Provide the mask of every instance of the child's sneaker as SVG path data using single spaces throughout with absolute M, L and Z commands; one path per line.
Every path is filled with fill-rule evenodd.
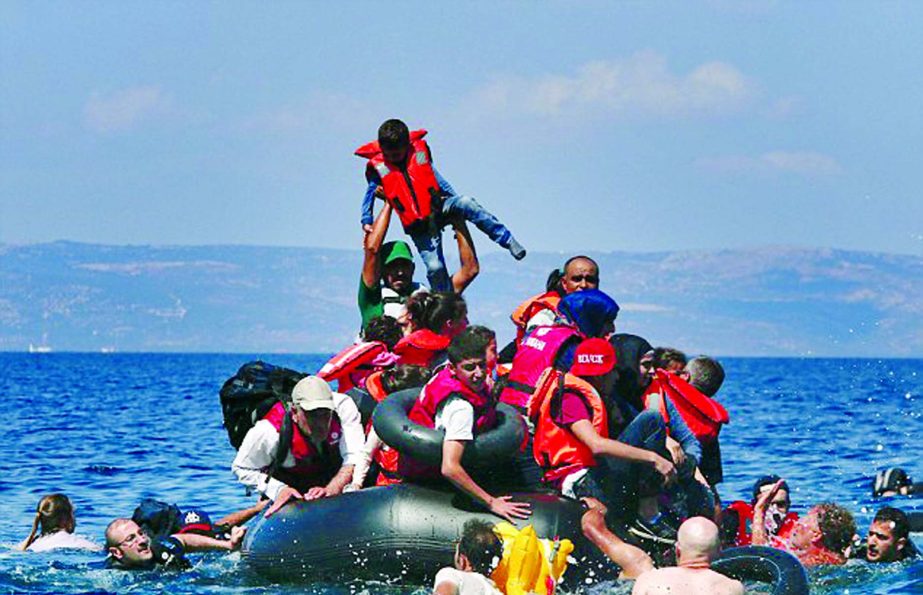
M 526 250 L 516 239 L 511 237 L 510 242 L 508 249 L 512 256 L 517 260 L 522 260 L 526 255 Z

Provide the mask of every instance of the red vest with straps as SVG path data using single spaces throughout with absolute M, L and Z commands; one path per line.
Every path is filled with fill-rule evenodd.
M 363 371 L 367 374 L 375 371 L 371 364 L 378 356 L 388 352 L 387 347 L 383 342 L 359 342 L 349 346 L 331 358 L 316 375 L 328 382 L 339 380 L 338 392 L 345 392 L 356 386 L 356 380 L 363 375 L 354 376 L 354 373 Z
M 642 398 L 643 403 L 646 408 L 653 394 L 659 394 L 669 399 L 700 443 L 714 442 L 717 438 L 722 425 L 729 423 L 729 414 L 722 405 L 699 391 L 680 376 L 658 369 L 648 388 Z M 669 425 L 670 417 L 663 398 L 660 398 L 659 408 L 666 424 Z
M 408 414 L 410 420 L 424 427 L 434 428 L 436 414 L 450 397 L 462 397 L 473 406 L 474 413 L 474 425 L 473 432 L 475 436 L 496 426 L 496 406 L 487 391 L 475 392 L 455 377 L 454 370 L 448 365 L 439 371 L 423 388 L 418 398 Z M 441 476 L 439 469 L 419 462 L 401 454 L 399 464 L 400 476 L 407 477 L 424 478 Z
M 548 367 L 538 381 L 537 387 L 528 405 L 528 416 L 535 426 L 535 434 L 533 444 L 533 455 L 538 465 L 542 467 L 545 481 L 553 483 L 580 469 L 595 466 L 596 461 L 592 451 L 569 430 L 557 424 L 554 419 L 554 411 L 560 407 L 562 394 L 566 391 L 576 394 L 583 400 L 591 414 L 591 423 L 599 436 L 608 437 L 608 426 L 607 415 L 604 404 L 597 391 L 588 383 L 581 378 Z
M 562 297 L 555 291 L 549 291 L 529 298 L 520 304 L 513 312 L 510 317 L 517 329 L 516 342 L 517 347 L 520 346 L 525 334 L 528 321 L 539 312 L 546 309 L 557 313 L 557 307 Z
M 430 218 L 433 208 L 433 198 L 441 196 L 441 191 L 432 166 L 430 149 L 423 139 L 428 131 L 420 129 L 410 132 L 410 145 L 404 164 L 396 164 L 386 160 L 377 141 L 370 142 L 356 150 L 355 155 L 368 159 L 367 178 L 374 179 L 372 171 L 380 178 L 386 201 L 390 204 L 398 215 L 405 230 Z
M 749 503 L 742 501 L 734 501 L 726 507 L 722 514 L 726 515 L 731 514 L 735 516 L 737 520 L 737 530 L 735 536 L 735 546 L 746 546 L 751 544 L 752 538 L 753 507 Z M 795 512 L 789 512 L 786 515 L 780 528 L 776 536 L 780 539 L 787 539 L 799 517 Z
M 376 486 L 397 484 L 401 481 L 398 472 L 398 451 L 383 443 L 373 457 L 379 468 L 379 473 L 376 479 Z M 378 404 L 388 396 L 382 381 L 383 371 L 376 371 L 367 377 L 365 383 L 365 389 Z M 367 434 L 372 429 L 372 422 L 370 419 L 365 430 Z
M 290 450 L 296 464 L 292 467 L 280 466 L 276 473 L 276 478 L 301 492 L 310 487 L 326 485 L 340 469 L 342 462 L 338 446 L 342 435 L 342 429 L 337 415 L 334 413 L 327 438 L 319 447 L 305 437 L 292 420 L 292 438 Z M 263 418 L 271 423 L 274 428 L 280 432 L 287 413 L 282 403 L 276 403 Z M 280 455 L 287 458 L 287 453 Z
M 500 401 L 515 406 L 524 412 L 535 388 L 537 380 L 546 369 L 553 366 L 558 352 L 567 341 L 582 337 L 574 327 L 560 325 L 558 326 L 543 326 L 535 328 L 522 343 L 517 350 L 513 359 L 512 368 L 504 381 L 505 385 L 500 395 Z
M 395 346 L 394 353 L 400 357 L 399 364 L 430 366 L 437 355 L 446 350 L 450 342 L 449 338 L 427 329 L 420 329 L 402 338 Z

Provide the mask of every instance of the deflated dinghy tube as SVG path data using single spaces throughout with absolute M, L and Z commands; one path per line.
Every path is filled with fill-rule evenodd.
M 771 595 L 807 595 L 809 591 L 807 576 L 804 568 L 795 556 L 778 549 L 764 546 L 747 546 L 724 550 L 720 558 L 712 563 L 712 569 L 737 580 L 766 582 L 772 585 Z
M 247 534 L 243 547 L 243 558 L 256 572 L 274 581 L 313 583 L 320 581 L 379 580 L 417 585 L 430 584 L 439 568 L 452 565 L 456 542 L 461 536 L 463 524 L 470 519 L 480 519 L 494 525 L 503 521 L 458 493 L 403 484 L 366 489 L 334 497 L 291 503 L 269 518 L 262 518 Z M 580 521 L 585 510 L 579 503 L 549 494 L 514 494 L 515 499 L 530 502 L 533 516 L 516 524 L 519 529 L 531 523 L 540 538 L 569 538 L 574 544 L 572 560 L 563 576 L 562 588 L 570 592 L 585 581 L 610 580 L 617 578 L 619 568 L 610 562 L 581 534 Z

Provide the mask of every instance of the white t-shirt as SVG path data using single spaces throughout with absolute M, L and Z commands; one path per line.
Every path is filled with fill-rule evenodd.
M 42 552 L 63 548 L 68 548 L 98 551 L 102 550 L 101 546 L 92 542 L 81 536 L 61 530 L 53 533 L 38 537 L 28 548 L 27 551 Z
M 438 571 L 434 581 L 434 588 L 440 584 L 447 582 L 455 585 L 459 595 L 502 595 L 501 591 L 499 591 L 493 581 L 478 573 L 470 572 L 466 572 L 450 567 L 445 567 Z
M 473 440 L 474 414 L 474 408 L 469 402 L 460 397 L 451 397 L 443 405 L 435 417 L 435 429 L 441 429 L 445 431 L 444 440 L 469 441 Z

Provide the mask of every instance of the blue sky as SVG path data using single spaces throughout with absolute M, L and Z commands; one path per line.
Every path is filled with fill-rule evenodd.
M 363 163 L 351 151 L 373 137 L 380 121 L 395 116 L 429 130 L 436 163 L 457 190 L 474 196 L 506 222 L 529 249 L 558 251 L 714 249 L 783 244 L 923 254 L 923 35 L 923 4 L 912 2 L 598 2 L 346 3 L 333 9 L 330 3 L 6 2 L 0 8 L 0 243 L 25 243 L 62 239 L 115 244 L 251 244 L 358 248 Z

